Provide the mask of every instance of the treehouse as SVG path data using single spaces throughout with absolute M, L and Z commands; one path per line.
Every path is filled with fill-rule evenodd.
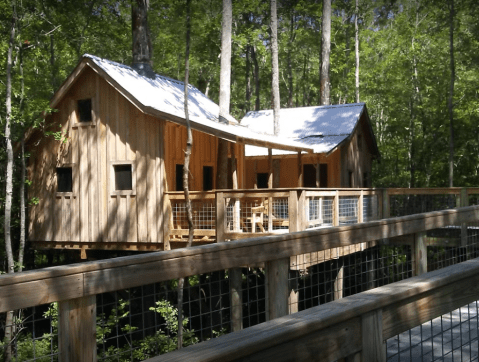
M 290 151 L 278 150 L 272 150 L 269 155 L 267 149 L 246 145 L 245 150 L 245 187 L 250 188 L 268 188 L 268 177 L 272 172 L 272 187 L 276 188 L 295 187 L 348 188 L 353 187 L 371 187 L 371 175 L 372 161 L 380 156 L 365 103 L 339 105 L 281 109 L 279 118 L 280 126 L 279 136 L 286 137 L 303 143 L 313 148 L 315 152 L 303 156 Z M 250 112 L 241 120 L 241 124 L 259 133 L 268 134 L 273 134 L 273 110 Z
M 186 137 L 186 125 L 184 109 L 184 83 L 160 75 L 141 72 L 134 68 L 90 55 L 84 55 L 78 65 L 54 95 L 49 106 L 56 111 L 46 117 L 46 128 L 55 133 L 56 137 L 46 137 L 38 130 L 31 130 L 26 144 L 31 154 L 28 169 L 28 177 L 33 183 L 29 190 L 29 197 L 38 198 L 39 203 L 29 208 L 29 239 L 34 247 L 49 248 L 144 250 L 162 250 L 171 248 L 172 229 L 180 229 L 185 212 L 180 206 L 171 202 L 182 188 L 182 178 Z M 240 125 L 231 116 L 225 121 L 219 122 L 219 107 L 196 88 L 190 85 L 188 99 L 189 116 L 194 139 L 190 171 L 190 191 L 207 191 L 215 188 L 218 138 L 231 141 L 229 156 L 236 155 L 238 188 L 244 187 L 244 144 L 250 144 L 270 148 L 280 148 L 296 152 L 313 151 L 309 146 L 281 138 L 258 134 Z M 203 204 L 199 206 L 214 220 L 214 204 Z M 211 198 L 211 193 L 196 193 L 196 200 Z M 200 237 L 211 243 L 211 230 L 206 230 Z M 179 230 L 174 234 L 181 239 L 185 233 Z

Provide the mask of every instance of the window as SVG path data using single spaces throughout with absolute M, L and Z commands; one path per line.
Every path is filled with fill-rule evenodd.
M 183 184 L 183 170 L 184 166 L 181 164 L 177 164 L 176 167 L 176 191 L 184 191 Z
M 72 167 L 60 167 L 56 169 L 57 175 L 57 192 L 72 192 Z
M 321 164 L 319 165 L 320 169 L 320 187 L 323 188 L 327 188 L 328 186 L 328 165 L 326 164 Z
M 84 99 L 82 100 L 78 100 L 77 103 L 78 104 L 79 120 L 81 122 L 91 122 L 92 120 L 92 108 L 91 99 Z
M 257 173 L 257 187 L 260 188 L 268 188 L 268 182 L 269 174 L 267 173 Z
M 315 188 L 316 186 L 316 167 L 312 164 L 304 164 L 303 167 L 303 186 L 312 188 L 311 187 Z
M 211 166 L 203 166 L 203 191 L 208 191 L 213 189 L 213 167 Z
M 113 165 L 114 169 L 115 181 L 115 190 L 117 191 L 128 190 L 132 190 L 132 165 L 130 164 L 121 164 L 117 165 Z

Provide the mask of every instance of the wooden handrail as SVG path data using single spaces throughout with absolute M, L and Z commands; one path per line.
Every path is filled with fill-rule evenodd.
M 434 318 L 479 299 L 479 258 L 422 275 L 357 294 L 294 314 L 283 317 L 189 347 L 147 360 L 151 362 L 163 361 L 165 362 L 193 360 L 202 362 L 247 360 L 254 361 L 272 360 L 277 361 L 287 361 L 334 360 L 362 352 L 364 361 L 365 355 L 381 355 L 385 340 Z M 377 326 L 368 322 L 372 315 L 377 319 Z M 378 334 L 378 343 L 368 343 Z
M 187 276 L 285 258 L 292 256 L 371 241 L 416 233 L 449 225 L 458 225 L 479 220 L 479 205 L 455 209 L 407 216 L 325 229 L 302 231 L 265 237 L 261 237 L 207 245 L 200 247 L 180 249 L 153 253 L 44 269 L 0 276 L 0 312 L 86 296 L 138 286 L 148 283 L 160 282 Z

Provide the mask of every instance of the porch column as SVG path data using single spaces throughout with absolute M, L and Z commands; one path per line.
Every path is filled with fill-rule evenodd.
M 298 187 L 303 187 L 303 173 L 302 160 L 302 156 L 301 151 L 298 151 Z

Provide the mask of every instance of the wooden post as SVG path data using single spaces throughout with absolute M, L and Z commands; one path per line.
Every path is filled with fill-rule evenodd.
M 463 188 L 461 189 L 460 202 L 460 207 L 465 207 L 469 206 L 469 203 L 468 192 L 467 188 Z M 461 226 L 461 247 L 466 247 L 467 245 L 467 232 L 468 232 L 466 223 L 462 223 Z
M 97 361 L 96 330 L 96 295 L 89 296 L 60 302 L 58 307 L 59 319 L 58 328 L 59 360 L 63 362 L 92 362 Z
M 414 275 L 417 276 L 422 274 L 427 273 L 427 246 L 425 240 L 426 232 L 421 232 L 414 235 L 414 250 L 413 254 L 414 260 Z
M 295 191 L 290 191 L 289 194 L 288 204 L 289 226 L 289 233 L 299 231 L 299 222 L 298 211 L 299 213 L 298 206 L 298 199 L 297 192 Z
M 339 267 L 337 275 L 334 282 L 334 300 L 337 300 L 343 298 L 344 280 L 344 262 L 343 260 L 340 256 L 338 259 L 338 267 Z M 337 251 L 340 248 L 336 248 Z
M 305 193 L 299 190 L 298 192 L 294 191 L 290 191 L 289 202 L 288 200 L 289 210 L 289 231 L 292 232 L 300 231 L 304 230 L 305 210 L 304 206 L 305 204 Z M 288 297 L 288 310 L 289 314 L 292 314 L 298 312 L 299 293 L 297 290 L 297 283 L 288 283 L 289 294 Z M 290 258 L 289 257 L 289 261 L 295 260 L 299 256 L 294 256 Z M 299 197 L 297 196 L 299 191 Z
M 224 235 L 225 231 L 225 210 L 224 193 L 222 192 L 217 192 L 216 195 L 216 242 L 221 242 L 225 241 Z
M 382 310 L 376 310 L 362 315 L 361 319 L 362 341 L 362 361 L 375 362 L 382 362 L 386 361 L 386 346 L 383 340 L 382 315 Z
M 320 188 L 321 187 L 320 182 L 320 164 L 319 162 L 315 164 L 316 168 L 315 166 L 316 176 L 316 188 Z
M 360 194 L 358 201 L 358 223 L 362 223 L 364 222 L 363 218 L 363 214 L 364 200 L 363 189 L 362 191 L 361 189 Z
M 267 319 L 270 320 L 284 316 L 288 314 L 288 299 L 289 295 L 288 288 L 289 290 L 288 275 L 290 259 L 289 257 L 271 261 L 266 263 L 267 294 L 268 298 L 267 303 L 268 308 Z
M 339 191 L 336 191 L 334 198 L 333 205 L 333 226 L 339 226 Z
M 387 189 L 383 189 L 382 192 L 382 213 L 381 218 L 384 219 L 390 218 L 390 206 L 388 190 Z
M 242 329 L 242 268 L 232 268 L 228 270 L 230 294 L 231 322 L 231 331 L 238 331 Z M 231 148 L 233 177 L 233 189 L 238 190 L 238 185 L 236 173 L 236 167 L 235 144 L 231 144 Z M 240 203 L 239 199 L 235 199 L 234 208 L 234 231 L 238 232 L 240 228 L 239 226 L 240 222 Z M 253 224 L 253 229 L 256 227 Z
M 298 187 L 303 187 L 303 173 L 302 160 L 302 156 L 301 151 L 298 151 Z
M 241 268 L 233 268 L 229 269 L 228 273 L 230 292 L 231 321 L 231 330 L 232 332 L 241 330 L 243 328 L 242 321 L 242 272 Z
M 268 188 L 271 189 L 273 188 L 273 164 L 272 149 L 270 148 L 268 148 Z

